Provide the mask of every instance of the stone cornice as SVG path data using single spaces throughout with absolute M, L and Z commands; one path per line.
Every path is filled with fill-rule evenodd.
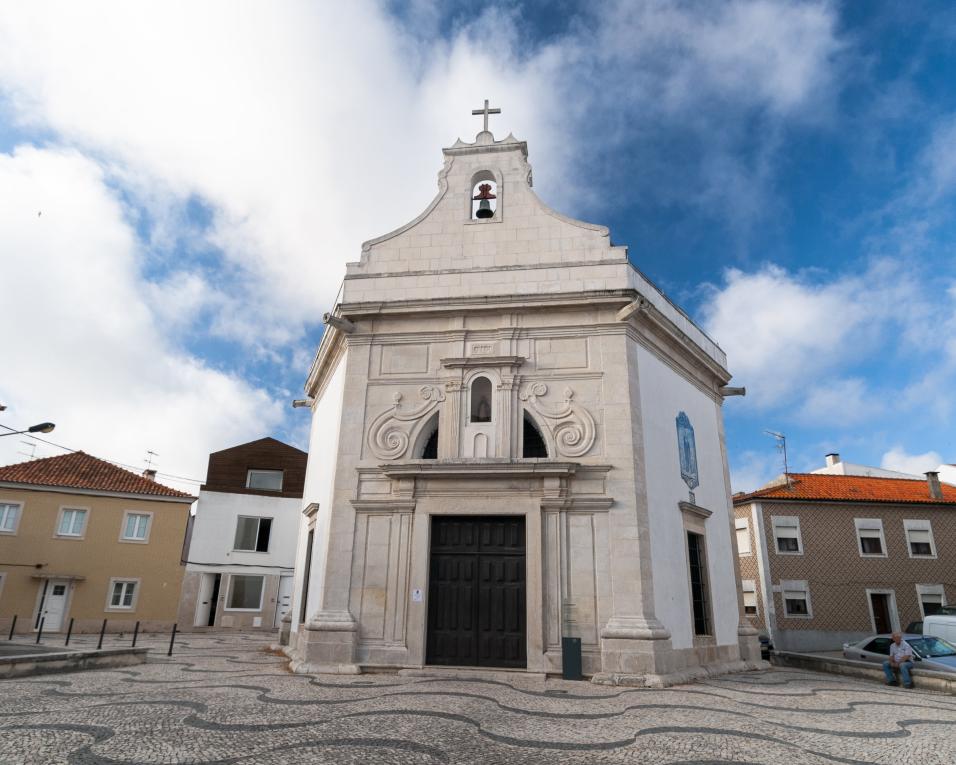
M 564 497 L 542 497 L 541 502 L 541 509 L 546 510 L 576 510 L 592 512 L 609 509 L 614 503 L 613 498 L 604 496 L 581 496 L 572 495 Z
M 378 471 L 390 478 L 406 478 L 411 477 L 434 478 L 467 477 L 516 477 L 571 476 L 580 468 L 585 467 L 581 463 L 569 462 L 555 462 L 542 460 L 514 461 L 500 460 L 456 460 L 398 464 L 381 464 Z
M 490 268 L 480 267 L 445 268 L 432 270 L 386 271 L 362 273 L 351 273 L 345 277 L 347 281 L 378 278 L 416 278 L 424 276 L 440 276 L 454 274 L 481 273 L 492 273 L 510 271 L 530 271 L 544 269 L 565 269 L 577 267 L 586 267 L 616 265 L 626 265 L 626 248 L 620 248 L 625 252 L 619 256 L 597 260 L 555 261 L 543 263 L 529 263 L 495 266 Z
M 525 357 L 519 356 L 473 356 L 469 357 L 445 358 L 440 359 L 442 367 L 448 368 L 489 367 L 519 367 L 526 362 Z
M 413 513 L 416 506 L 416 500 L 398 499 L 393 498 L 391 499 L 354 499 L 350 500 L 353 507 L 357 512 L 373 513 L 376 512 L 399 513 Z
M 687 501 L 679 501 L 678 505 L 681 511 L 705 520 L 711 517 L 714 511 L 712 511 Z
M 632 301 L 637 294 L 634 290 L 628 288 L 616 290 L 602 290 L 560 293 L 541 293 L 481 296 L 464 296 L 444 299 L 440 302 L 432 299 L 401 300 L 345 303 L 341 304 L 341 314 L 349 316 L 352 320 L 356 318 L 382 316 L 392 314 L 413 314 L 417 316 L 425 314 L 461 313 L 467 311 L 497 311 L 501 309 L 518 307 L 523 309 L 546 308 L 550 309 L 557 306 L 582 307 L 592 307 L 598 304 L 616 305 L 622 307 Z M 384 278 L 391 278 L 396 275 L 380 275 Z

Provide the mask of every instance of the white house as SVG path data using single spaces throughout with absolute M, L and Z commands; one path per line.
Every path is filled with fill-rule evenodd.
M 307 457 L 306 453 L 272 438 L 263 439 L 212 453 L 209 458 L 206 482 L 201 488 L 185 546 L 186 567 L 179 612 L 179 623 L 183 629 L 201 630 L 212 627 L 276 629 L 291 606 L 292 579 Z
M 629 262 L 626 247 L 611 245 L 607 228 L 573 220 L 546 207 L 532 190 L 526 143 L 509 136 L 499 141 L 485 128 L 474 141 L 445 148 L 437 198 L 417 219 L 363 246 L 360 261 L 348 264 L 341 299 L 331 314 L 307 382 L 313 419 L 289 648 L 295 671 L 337 672 L 444 666 L 503 667 L 539 673 L 561 672 L 563 638 L 581 641 L 584 673 L 600 683 L 665 684 L 710 673 L 759 666 L 756 632 L 743 617 L 721 411 L 730 376 L 722 349 Z

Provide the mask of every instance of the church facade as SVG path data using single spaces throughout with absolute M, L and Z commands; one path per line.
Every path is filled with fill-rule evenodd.
M 313 418 L 287 650 L 297 672 L 355 672 L 373 669 L 417 670 L 443 666 L 520 669 L 535 673 L 561 673 L 563 638 L 579 638 L 584 674 L 599 682 L 656 685 L 761 665 L 755 632 L 742 614 L 721 407 L 730 377 L 722 350 L 629 263 L 626 248 L 610 244 L 608 229 L 567 218 L 544 205 L 533 192 L 526 144 L 512 137 L 496 140 L 486 127 L 471 144 L 458 141 L 444 152 L 438 195 L 418 219 L 363 245 L 360 262 L 349 263 L 340 300 L 331 313 L 306 385 Z

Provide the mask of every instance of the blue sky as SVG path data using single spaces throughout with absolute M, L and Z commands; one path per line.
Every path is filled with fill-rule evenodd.
M 528 140 L 537 193 L 562 212 L 607 226 L 638 267 L 697 319 L 728 352 L 730 369 L 749 395 L 724 405 L 735 489 L 749 489 L 779 472 L 780 459 L 764 429 L 787 433 L 792 469 L 814 468 L 834 449 L 851 461 L 910 470 L 956 461 L 953 427 L 956 410 L 956 10 L 950 3 L 690 2 L 487 3 L 468 7 L 419 0 L 412 3 L 151 4 L 24 3 L 0 18 L 0 265 L 7 307 L 0 318 L 6 348 L 0 383 L 4 425 L 56 420 L 50 440 L 139 467 L 150 448 L 164 473 L 203 478 L 207 452 L 268 433 L 304 446 L 308 415 L 288 407 L 300 388 L 347 261 L 357 259 L 361 242 L 413 218 L 433 197 L 442 148 L 479 129 L 469 112 L 487 98 L 504 110 L 492 129 Z M 0 439 L 0 463 L 22 458 L 19 438 Z M 38 457 L 61 452 L 38 443 Z

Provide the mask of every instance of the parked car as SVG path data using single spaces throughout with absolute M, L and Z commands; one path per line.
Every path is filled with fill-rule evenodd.
M 956 646 L 940 638 L 918 634 L 905 633 L 902 638 L 913 649 L 915 661 L 924 669 L 956 673 Z M 843 654 L 845 658 L 877 663 L 881 664 L 888 657 L 892 638 L 888 633 L 867 638 L 854 644 L 843 644 Z

